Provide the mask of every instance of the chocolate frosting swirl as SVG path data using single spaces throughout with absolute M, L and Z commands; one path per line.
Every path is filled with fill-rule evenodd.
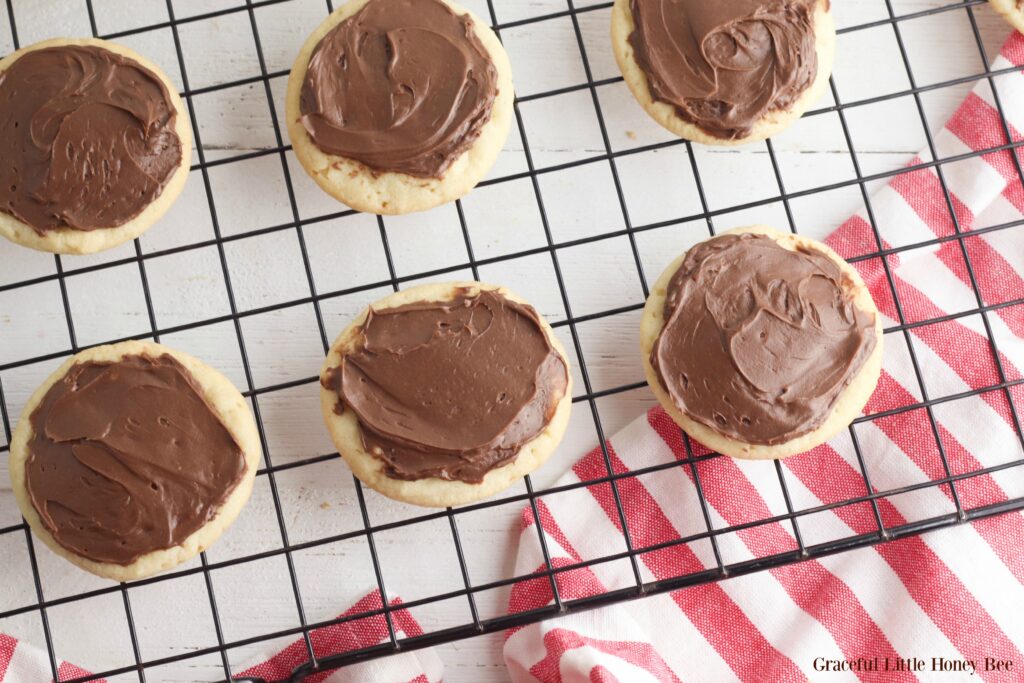
M 725 139 L 735 139 L 747 136 L 756 122 L 768 113 L 789 108 L 815 80 L 817 69 L 814 21 L 814 12 L 819 0 L 630 0 L 635 29 L 629 38 L 638 64 L 646 75 L 653 99 L 673 106 L 680 117 L 713 136 Z
M 464 292 L 447 302 L 421 302 L 371 312 L 359 332 L 357 349 L 346 354 L 340 367 L 329 370 L 323 378 L 324 386 L 338 393 L 337 413 L 350 408 L 357 417 L 364 448 L 383 460 L 385 474 L 396 479 L 413 480 L 433 477 L 479 484 L 489 471 L 513 460 L 525 444 L 537 437 L 547 427 L 568 387 L 568 371 L 563 358 L 552 346 L 536 312 L 529 306 L 516 303 L 491 290 L 474 295 Z
M 145 554 L 178 546 L 212 519 L 245 474 L 246 460 L 239 446 L 207 400 L 190 371 L 168 354 L 156 358 L 136 354 L 112 363 L 86 362 L 74 365 L 64 377 L 51 387 L 30 417 L 33 432 L 26 467 L 26 490 L 44 525 L 60 545 L 79 556 L 98 562 L 130 565 Z
M 182 163 L 182 144 L 175 130 L 176 109 L 161 79 L 133 59 L 96 46 L 67 45 L 28 51 L 0 74 L 0 210 L 30 226 L 40 235 L 60 228 L 87 231 L 117 227 L 138 216 L 162 191 Z
M 661 384 L 682 413 L 724 435 L 749 444 L 777 445 L 811 432 L 824 424 L 839 396 L 868 359 L 877 344 L 874 316 L 855 307 L 848 278 L 828 255 L 812 249 L 787 250 L 767 236 L 751 234 L 727 234 L 696 245 L 687 254 L 668 286 L 664 309 L 665 323 L 649 357 Z
M 471 146 L 490 117 L 497 90 L 497 72 L 486 49 L 475 34 L 471 17 L 458 15 L 440 0 L 373 0 L 332 29 L 321 41 L 311 56 L 301 92 L 301 121 L 316 146 L 325 153 L 356 160 L 379 172 L 397 172 L 424 178 L 441 178 L 451 163 Z

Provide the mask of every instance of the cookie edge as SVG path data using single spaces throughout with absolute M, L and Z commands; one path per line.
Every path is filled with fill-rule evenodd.
M 175 130 L 182 144 L 182 159 L 178 168 L 158 196 L 137 216 L 121 226 L 84 231 L 67 228 L 52 230 L 40 235 L 27 224 L 8 214 L 0 212 L 0 235 L 17 244 L 40 251 L 68 255 L 92 254 L 114 248 L 143 234 L 165 215 L 180 195 L 190 173 L 192 153 L 192 140 L 190 119 L 176 88 L 161 68 L 147 58 L 127 47 L 100 39 L 55 38 L 38 42 L 20 49 L 0 61 L 0 74 L 20 58 L 30 52 L 51 47 L 66 46 L 94 46 L 122 55 L 139 63 L 162 81 L 176 110 Z
M 354 14 L 372 0 L 350 0 L 332 13 L 311 33 L 302 47 L 290 72 L 285 103 L 285 117 L 294 152 L 303 168 L 324 192 L 355 210 L 381 215 L 399 215 L 427 210 L 456 200 L 468 194 L 486 175 L 494 165 L 507 140 L 513 116 L 514 93 L 511 64 L 503 45 L 489 26 L 473 13 L 448 0 L 441 0 L 457 14 L 470 16 L 475 33 L 485 48 L 497 72 L 498 93 L 492 106 L 491 116 L 472 145 L 449 166 L 442 178 L 421 178 L 398 172 L 375 172 L 359 161 L 325 153 L 318 148 L 301 123 L 300 100 L 302 86 L 312 53 L 327 33 L 340 23 Z
M 120 582 L 142 579 L 173 568 L 189 560 L 213 544 L 234 522 L 250 498 L 262 454 L 257 426 L 245 399 L 223 374 L 190 355 L 153 342 L 129 341 L 85 350 L 66 360 L 33 394 L 24 408 L 11 441 L 9 459 L 9 468 L 13 491 L 22 514 L 34 533 L 55 553 L 84 570 L 100 577 Z M 33 435 L 30 417 L 52 386 L 65 376 L 74 365 L 88 361 L 109 362 L 140 353 L 152 356 L 169 354 L 190 371 L 219 418 L 235 439 L 245 455 L 246 469 L 241 480 L 212 519 L 177 546 L 148 553 L 129 565 L 98 562 L 81 556 L 61 546 L 43 524 L 29 497 L 25 483 L 25 464 L 29 455 L 28 445 Z
M 824 423 L 813 431 L 778 445 L 749 444 L 721 434 L 707 426 L 688 417 L 677 407 L 660 381 L 650 361 L 651 351 L 664 325 L 663 309 L 668 285 L 685 258 L 685 252 L 672 261 L 657 280 L 645 305 L 641 321 L 640 342 L 643 366 L 647 381 L 662 407 L 687 434 L 710 449 L 737 459 L 756 460 L 780 459 L 808 451 L 826 442 L 847 427 L 861 412 L 874 391 L 879 380 L 884 352 L 882 318 L 865 284 L 857 271 L 830 248 L 815 240 L 795 234 L 780 232 L 763 224 L 733 229 L 723 234 L 758 234 L 768 236 L 781 246 L 790 250 L 800 246 L 816 250 L 831 258 L 854 286 L 854 306 L 875 316 L 876 346 L 860 370 L 841 393 Z
M 490 497 L 506 489 L 545 463 L 556 450 L 566 431 L 571 410 L 573 390 L 571 366 L 565 350 L 548 323 L 538 314 L 542 327 L 552 346 L 565 363 L 567 371 L 567 389 L 543 432 L 524 445 L 512 461 L 487 473 L 480 484 L 444 480 L 434 477 L 411 481 L 394 479 L 383 473 L 383 461 L 363 449 L 357 418 L 351 410 L 337 416 L 334 410 L 338 394 L 321 386 L 321 406 L 324 420 L 333 442 L 353 473 L 366 485 L 389 498 L 419 506 L 441 508 L 470 503 Z M 324 377 L 328 369 L 337 367 L 354 340 L 370 309 L 381 310 L 416 302 L 451 301 L 459 289 L 467 288 L 472 292 L 495 291 L 514 302 L 529 305 L 526 301 L 500 286 L 471 281 L 421 285 L 394 293 L 376 302 L 362 312 L 335 340 L 321 370 L 320 377 Z
M 615 0 L 612 10 L 611 30 L 613 51 L 621 73 L 634 98 L 655 122 L 678 137 L 710 146 L 738 146 L 767 139 L 787 129 L 826 93 L 834 64 L 837 35 L 831 8 L 826 9 L 827 0 L 818 0 L 815 12 L 815 44 L 818 61 L 818 70 L 814 81 L 788 110 L 769 112 L 756 122 L 748 136 L 731 140 L 710 135 L 698 126 L 679 117 L 674 107 L 666 103 L 654 100 L 649 89 L 647 76 L 636 61 L 633 48 L 628 39 L 635 27 L 629 0 Z
M 1001 17 L 1015 29 L 1020 32 L 1024 32 L 1024 9 L 1018 8 L 1013 0 L 989 0 L 990 5 Z

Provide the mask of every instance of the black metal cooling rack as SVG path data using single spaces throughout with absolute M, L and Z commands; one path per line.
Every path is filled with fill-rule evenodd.
M 485 181 L 488 185 L 529 178 L 537 201 L 547 245 L 487 259 L 476 259 L 462 204 L 455 203 L 469 261 L 452 266 L 401 277 L 396 274 L 383 219 L 377 218 L 390 278 L 335 292 L 317 292 L 301 227 L 353 214 L 349 210 L 301 220 L 285 154 L 288 150 L 273 102 L 270 80 L 287 75 L 284 71 L 268 72 L 255 9 L 290 0 L 249 0 L 236 6 L 177 19 L 173 0 L 165 0 L 169 20 L 100 36 L 92 0 L 85 0 L 93 34 L 109 40 L 163 28 L 172 32 L 186 98 L 248 84 L 263 83 L 276 141 L 275 147 L 213 160 L 207 159 L 194 109 L 189 108 L 199 162 L 191 168 L 205 188 L 215 239 L 144 254 L 137 239 L 134 256 L 87 267 L 70 267 L 57 255 L 55 274 L 0 286 L 0 293 L 56 279 L 61 293 L 70 342 L 68 350 L 0 365 L 0 372 L 80 351 L 65 281 L 68 276 L 130 264 L 138 266 L 151 330 L 131 338 L 151 338 L 219 323 L 232 322 L 242 355 L 246 386 L 259 426 L 266 463 L 258 475 L 267 478 L 280 530 L 280 548 L 215 563 L 202 554 L 200 567 L 54 599 L 45 598 L 31 533 L 24 522 L 0 530 L 0 536 L 24 534 L 34 582 L 36 604 L 0 613 L 0 620 L 35 611 L 40 617 L 54 680 L 60 680 L 48 614 L 53 608 L 102 595 L 121 593 L 135 664 L 71 680 L 75 683 L 128 674 L 145 682 L 147 669 L 219 653 L 226 680 L 235 680 L 227 652 L 233 649 L 284 636 L 302 637 L 309 658 L 289 680 L 298 682 L 315 673 L 362 661 L 498 631 L 560 615 L 821 557 L 1024 508 L 1024 497 L 968 509 L 961 503 L 957 483 L 1024 464 L 1022 458 L 971 472 L 952 472 L 932 409 L 936 405 L 988 392 L 1005 393 L 1017 437 L 1024 447 L 1024 433 L 1011 389 L 1024 384 L 1024 379 L 1007 377 L 988 316 L 997 309 L 1024 304 L 1024 298 L 987 304 L 978 285 L 943 172 L 943 164 L 1020 147 L 1024 142 L 1012 139 L 994 79 L 1017 68 L 991 68 L 973 11 L 986 0 L 960 0 L 912 13 L 896 14 L 891 0 L 884 0 L 886 18 L 841 29 L 840 33 L 892 28 L 910 87 L 889 94 L 843 103 L 833 79 L 830 90 L 835 104 L 806 115 L 837 114 L 856 177 L 850 180 L 787 193 L 771 141 L 765 143 L 778 185 L 778 196 L 711 210 L 690 142 L 675 140 L 618 151 L 612 149 L 598 92 L 622 78 L 594 79 L 579 18 L 584 13 L 609 9 L 610 1 L 578 8 L 569 0 L 564 10 L 499 24 L 492 0 L 488 0 L 489 19 L 497 32 L 524 25 L 568 18 L 572 23 L 587 81 L 517 99 L 516 118 L 528 171 Z M 872 486 L 854 426 L 849 432 L 867 494 L 795 511 L 782 467 L 775 462 L 786 513 L 717 529 L 712 523 L 696 463 L 720 456 L 703 454 L 626 473 L 613 472 L 597 403 L 600 398 L 644 387 L 643 381 L 596 392 L 590 383 L 578 324 L 640 309 L 642 303 L 573 317 L 558 254 L 576 245 L 627 236 L 646 297 L 648 291 L 635 236 L 641 232 L 700 220 L 713 235 L 716 216 L 782 202 L 791 228 L 796 231 L 790 200 L 845 187 L 860 188 L 876 249 L 850 260 L 881 259 L 897 310 L 899 323 L 884 332 L 904 337 L 922 400 L 856 420 L 855 425 L 914 410 L 925 410 L 946 476 L 881 492 Z M 537 491 L 527 476 L 526 492 L 383 524 L 371 524 L 361 485 L 355 482 L 363 529 L 301 543 L 290 543 L 275 474 L 336 458 L 337 454 L 325 454 L 276 465 L 272 462 L 260 413 L 261 395 L 316 381 L 316 376 L 263 388 L 255 386 L 240 322 L 245 317 L 301 304 L 313 304 L 323 349 L 330 343 L 319 304 L 325 300 L 385 286 L 397 289 L 407 281 L 469 269 L 478 277 L 478 267 L 536 254 L 549 254 L 567 317 L 554 325 L 567 327 L 578 357 L 585 392 L 573 401 L 588 406 L 603 449 L 607 477 Z M 448 520 L 464 587 L 402 604 L 402 610 L 456 598 L 467 599 L 472 622 L 400 639 L 391 617 L 391 606 L 313 624 L 306 616 L 292 553 L 344 540 L 363 539 L 368 547 L 378 588 L 387 594 L 374 534 L 434 520 Z M 554 568 L 540 524 L 536 524 L 546 570 L 476 585 L 471 581 L 459 534 L 458 519 L 489 508 L 512 503 L 529 504 L 536 521 L 542 497 L 598 484 L 611 486 L 625 542 L 625 551 Z M 202 573 L 212 612 L 217 643 L 175 656 L 145 662 L 141 656 L 129 589 Z M 211 571 L 283 554 L 301 626 L 232 642 L 225 640 Z M 910 335 L 914 328 L 973 315 L 982 319 L 998 373 L 998 384 L 950 396 L 929 397 Z M 157 326 L 145 265 L 151 258 L 213 246 L 217 249 L 230 303 L 230 315 L 162 329 Z M 688 468 L 694 478 L 707 530 L 652 547 L 635 547 L 616 486 L 618 481 L 680 467 Z M 224 245 L 238 239 L 287 230 L 297 232 L 310 296 L 241 313 L 236 305 Z M 967 268 L 977 305 L 969 310 L 934 319 L 907 321 L 887 258 L 900 252 L 956 240 Z M 236 236 L 222 236 L 209 175 L 210 168 L 274 154 L 280 157 L 293 221 Z M 934 168 L 941 182 L 956 234 L 885 249 L 871 207 L 867 184 L 924 168 Z M 645 225 L 633 225 L 617 167 L 620 157 L 678 145 L 687 149 L 702 208 L 700 213 Z M 538 180 L 540 176 L 594 163 L 608 163 L 626 228 L 562 242 L 554 240 Z M 898 170 L 864 175 L 845 115 L 848 110 L 903 97 L 913 98 L 927 138 L 932 158 Z M 605 151 L 573 162 L 537 168 L 518 104 L 575 91 L 590 92 Z M 1005 144 L 939 160 L 922 100 L 923 93 L 988 79 L 1001 118 Z M 191 89 L 178 27 L 234 13 L 248 13 L 261 73 L 257 76 L 203 88 Z M 983 72 L 918 86 L 901 31 L 904 22 L 946 12 L 965 12 L 984 67 Z M 790 523 L 798 548 L 738 563 L 724 564 L 715 539 L 732 532 L 778 522 Z M 640 554 L 704 539 L 710 540 L 717 566 L 652 582 L 643 581 L 637 559 Z M 317 658 L 309 633 L 325 626 L 383 615 L 390 635 L 381 645 Z M 857 504 L 870 504 L 877 530 L 819 544 L 805 544 L 800 529 L 801 517 Z M 478 593 L 539 578 L 549 581 L 554 603 L 538 609 L 482 620 L 475 600 Z M 635 581 L 632 586 L 578 599 L 562 599 L 555 576 L 602 562 L 629 561 Z M 877 500 L 917 490 L 948 486 L 956 512 L 886 528 Z M 970 235 L 1021 228 L 1022 220 L 971 230 Z M 9 443 L 11 423 L 0 382 L 0 416 Z M 13 0 L 5 0 L 12 36 L 18 46 Z M 1011 154 L 1018 181 L 1024 184 L 1024 171 L 1016 152 Z M 325 12 L 333 9 L 331 0 L 325 0 Z

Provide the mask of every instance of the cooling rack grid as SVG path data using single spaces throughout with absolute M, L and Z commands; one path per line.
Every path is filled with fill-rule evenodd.
M 0 352 L 0 416 L 8 443 L 14 418 L 3 382 L 10 371 L 57 361 L 90 345 L 130 338 L 163 339 L 217 327 L 229 330 L 239 348 L 241 386 L 258 419 L 265 459 L 258 476 L 267 484 L 278 534 L 269 547 L 223 559 L 209 558 L 148 580 L 69 593 L 53 593 L 40 573 L 39 549 L 23 521 L 0 528 L 0 542 L 23 543 L 34 596 L 31 604 L 0 608 L 0 631 L 8 618 L 38 615 L 55 680 L 80 682 L 102 678 L 159 680 L 153 669 L 201 657 L 219 656 L 225 680 L 240 680 L 230 652 L 270 640 L 301 637 L 308 656 L 289 681 L 364 660 L 491 633 L 561 615 L 834 554 L 1024 508 L 1024 497 L 967 505 L 959 493 L 975 479 L 1024 465 L 1019 451 L 994 465 L 966 470 L 951 462 L 934 412 L 972 397 L 992 394 L 1005 402 L 1018 441 L 1024 446 L 1018 403 L 1022 377 L 1007 375 L 990 319 L 1004 309 L 1024 305 L 1024 299 L 992 301 L 978 284 L 968 246 L 979 235 L 1022 229 L 1020 221 L 961 230 L 942 168 L 976 156 L 1019 148 L 1003 115 L 1001 145 L 937 160 L 932 132 L 941 121 L 928 118 L 928 95 L 988 80 L 1001 117 L 998 78 L 1014 70 L 992 68 L 976 15 L 985 0 L 941 1 L 914 11 L 896 11 L 893 0 L 879 0 L 880 17 L 840 29 L 840 37 L 885 33 L 896 49 L 891 69 L 905 72 L 905 88 L 844 101 L 834 76 L 830 102 L 806 115 L 805 121 L 829 116 L 837 125 L 852 172 L 848 178 L 789 191 L 774 142 L 763 144 L 775 191 L 761 199 L 733 196 L 721 203 L 710 197 L 702 167 L 710 159 L 685 141 L 665 139 L 647 144 L 620 145 L 608 112 L 607 89 L 621 87 L 621 77 L 596 75 L 587 21 L 607 14 L 611 3 L 546 2 L 542 10 L 504 21 L 499 0 L 471 4 L 503 37 L 557 24 L 566 30 L 582 80 L 520 93 L 510 146 L 521 154 L 522 168 L 487 178 L 476 192 L 504 193 L 527 200 L 539 221 L 539 242 L 496 251 L 481 237 L 491 226 L 475 226 L 469 198 L 454 204 L 456 261 L 406 273 L 396 263 L 396 249 L 417 248 L 414 232 L 401 232 L 412 246 L 398 246 L 387 217 L 366 217 L 361 235 L 378 239 L 387 276 L 330 287 L 318 276 L 324 252 L 308 241 L 312 227 L 356 215 L 341 206 L 308 216 L 280 116 L 280 87 L 288 71 L 268 58 L 265 27 L 258 19 L 259 11 L 301 0 L 257 0 L 188 14 L 173 0 L 147 2 L 160 16 L 152 22 L 104 33 L 96 20 L 102 0 L 84 0 L 92 35 L 117 41 L 146 40 L 155 30 L 170 35 L 195 138 L 196 151 L 189 185 L 203 201 L 211 231 L 208 237 L 154 248 L 143 236 L 128 253 L 80 266 L 78 259 L 54 257 L 51 274 L 0 280 L 0 301 L 17 303 L 21 294 L 40 284 L 58 288 L 66 326 L 66 345 L 41 353 Z M 576 356 L 579 394 L 574 397 L 576 417 L 592 423 L 593 442 L 605 443 L 608 401 L 644 389 L 644 382 L 595 382 L 588 340 L 595 324 L 639 313 L 653 277 L 640 243 L 646 233 L 689 229 L 694 242 L 741 213 L 772 209 L 795 232 L 801 227 L 795 203 L 844 190 L 858 194 L 877 247 L 849 260 L 881 262 L 900 318 L 886 332 L 886 343 L 904 347 L 920 390 L 911 402 L 859 418 L 845 435 L 863 480 L 863 493 L 812 506 L 800 506 L 785 463 L 773 463 L 784 508 L 772 516 L 716 526 L 702 487 L 702 474 L 719 455 L 698 455 L 625 473 L 615 471 L 606 448 L 604 476 L 566 486 L 538 486 L 528 476 L 524 489 L 456 509 L 414 512 L 383 522 L 374 520 L 363 488 L 354 479 L 350 489 L 357 502 L 355 528 L 296 541 L 279 479 L 296 470 L 335 462 L 339 479 L 350 476 L 333 452 L 277 458 L 263 415 L 273 394 L 317 383 L 314 375 L 267 383 L 247 337 L 250 319 L 306 306 L 322 352 L 339 328 L 323 309 L 336 299 L 398 288 L 422 279 L 486 278 L 489 271 L 530 258 L 549 261 L 551 297 L 563 312 L 553 324 Z M 395 604 L 327 620 L 309 619 L 295 554 L 345 542 L 365 548 L 377 588 L 387 595 L 389 565 L 375 541 L 388 532 L 416 534 L 427 523 L 441 523 L 449 529 L 460 586 L 403 602 L 403 611 L 456 600 L 464 601 L 467 619 L 408 636 L 395 627 Z M 537 520 L 543 499 L 594 487 L 610 488 L 622 532 L 622 547 L 611 554 L 553 566 L 543 533 L 538 534 L 546 565 L 540 573 L 476 581 L 459 525 L 503 506 L 527 508 Z M 131 663 L 88 677 L 59 677 L 60 649 L 53 636 L 54 612 L 102 596 L 120 597 L 131 645 Z M 209 604 L 214 639 L 184 652 L 156 659 L 144 656 L 132 597 L 142 587 L 164 587 L 189 576 Z M 889 263 L 900 254 L 946 242 L 957 244 L 973 290 L 976 304 L 953 314 L 924 319 L 905 315 Z M 942 185 L 955 233 L 932 240 L 885 247 L 871 206 L 871 190 L 896 176 L 933 168 Z M 914 331 L 975 315 L 987 334 L 997 382 L 952 395 L 930 393 Z M 283 557 L 289 588 L 278 597 L 294 604 L 298 626 L 231 638 L 220 618 L 225 606 L 214 579 L 218 571 Z M 654 547 L 636 543 L 628 524 L 619 491 L 626 481 L 646 482 L 682 467 L 693 477 L 704 530 Z M 870 456 L 859 435 L 863 426 L 903 414 L 919 416 L 920 438 L 934 442 L 944 476 L 882 489 L 872 485 Z M 912 104 L 932 155 L 896 168 L 868 172 L 849 120 L 859 112 L 898 101 Z M 144 304 L 145 330 L 114 339 L 94 334 L 75 303 L 74 277 L 127 269 L 137 272 Z M 160 258 L 207 256 L 222 278 L 227 312 L 177 324 L 163 324 L 157 303 L 176 293 L 160 292 L 152 271 Z M 623 176 L 631 157 L 669 150 L 683 152 L 697 209 L 649 221 Z M 908 24 L 955 13 L 977 47 L 980 70 L 943 79 L 917 80 L 918 66 L 904 36 Z M 275 225 L 237 230 L 217 176 L 220 169 L 255 161 L 279 165 L 287 212 Z M 289 297 L 261 306 L 239 282 L 236 248 L 248 240 L 285 235 L 293 237 L 302 262 Z M 602 187 L 621 217 L 615 229 L 565 236 L 554 225 L 552 188 L 582 169 L 600 169 L 610 182 Z M 251 134 L 266 144 L 238 154 L 204 142 L 205 127 L 197 114 L 204 96 L 232 96 L 241 87 L 265 100 L 268 126 Z M 258 72 L 215 83 L 190 68 L 189 51 L 203 48 L 185 35 L 195 26 L 227 20 L 250 31 Z M 620 253 L 613 265 L 635 268 L 636 290 L 628 304 L 580 307 L 566 264 L 574 251 L 613 243 Z M 591 109 L 598 145 L 580 157 L 566 160 L 537 152 L 531 107 L 570 119 L 578 112 L 560 106 L 561 98 Z M 318 628 L 382 615 L 389 635 L 381 645 L 316 657 L 313 645 Z M 629 563 L 634 583 L 580 599 L 562 599 L 557 575 L 609 562 Z M 720 551 L 718 539 L 738 531 L 781 523 L 791 529 L 794 545 L 737 562 Z M 526 612 L 485 614 L 478 602 L 482 595 L 538 579 L 550 583 L 553 604 Z M 653 579 L 644 571 L 645 558 L 674 545 L 706 543 L 713 561 L 701 570 Z M 951 509 L 895 525 L 887 524 L 879 504 L 929 488 L 947 491 Z M 816 514 L 854 507 L 871 511 L 872 530 L 817 542 L 805 531 Z M 18 48 L 18 23 L 28 3 L 6 0 L 6 15 L 14 48 Z M 600 192 L 572 178 L 562 191 Z M 1024 183 L 1019 156 L 1012 152 L 1014 181 Z M 607 261 L 594 260 L 593 269 L 609 268 Z M 616 352 L 636 354 L 631 342 Z

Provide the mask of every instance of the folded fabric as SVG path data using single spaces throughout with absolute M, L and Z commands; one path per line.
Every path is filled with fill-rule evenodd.
M 444 665 L 432 650 L 422 650 L 357 664 L 333 671 L 314 674 L 304 679 L 308 683 L 362 683 L 369 681 L 384 683 L 441 683 Z M 316 657 L 324 657 L 372 646 L 390 640 L 385 616 L 378 614 L 313 630 L 309 635 Z M 53 680 L 49 659 L 45 651 L 0 633 L 0 683 L 45 683 Z M 298 639 L 280 651 L 256 658 L 258 663 L 234 674 L 235 678 L 253 677 L 273 681 L 288 679 L 296 668 L 309 661 L 309 651 L 304 639 Z M 401 600 L 393 599 L 388 602 L 393 609 L 390 614 L 398 638 L 422 635 L 422 629 L 409 612 L 401 608 Z M 382 603 L 379 591 L 371 591 L 340 616 L 351 616 L 381 609 Z M 59 662 L 58 667 L 59 680 L 70 680 L 91 675 L 88 671 L 67 662 Z
M 514 681 L 663 681 L 928 680 L 945 673 L 960 681 L 975 672 L 985 681 L 1020 681 L 1024 676 L 1024 514 L 1012 513 L 941 531 L 545 622 L 509 632 L 503 652 Z M 949 197 L 934 167 L 899 174 L 826 241 L 860 270 L 889 328 L 906 324 L 909 334 L 889 333 L 883 375 L 865 413 L 885 415 L 855 428 L 875 492 L 947 477 L 936 436 L 955 475 L 1022 458 L 1018 419 L 1024 409 L 1023 386 L 997 387 L 1021 379 L 1024 345 L 1024 227 L 981 231 L 1024 219 L 1024 182 L 1009 151 L 970 157 L 970 152 L 1002 146 L 1008 142 L 989 82 L 984 78 L 934 139 L 935 158 L 956 160 L 941 166 Z M 626 552 L 625 523 L 633 548 L 647 548 L 707 531 L 696 483 L 702 487 L 712 525 L 718 529 L 753 522 L 788 512 L 775 463 L 714 458 L 616 482 L 622 515 L 608 482 L 538 500 L 539 522 L 555 568 Z M 684 441 L 679 429 L 659 407 L 611 438 L 606 452 L 595 448 L 557 483 L 569 484 L 687 459 L 708 451 Z M 878 520 L 887 528 L 957 510 L 950 486 L 931 486 L 878 500 L 878 518 L 869 502 L 837 507 L 798 519 L 799 532 L 806 545 L 878 531 Z M 868 493 L 851 437 L 845 433 L 828 444 L 782 462 L 781 471 L 797 510 L 845 501 Z M 793 524 L 785 522 L 751 526 L 715 537 L 723 565 L 799 549 Z M 716 552 L 707 538 L 639 554 L 635 569 L 644 583 L 718 567 Z M 568 600 L 636 585 L 633 564 L 626 558 L 555 574 L 560 599 Z M 1019 467 L 958 481 L 955 494 L 966 510 L 1024 495 Z M 1024 128 L 1024 74 L 1016 70 L 995 80 L 1015 142 Z M 546 569 L 532 511 L 526 509 L 515 571 L 525 574 Z M 551 580 L 541 577 L 513 587 L 510 611 L 534 609 L 553 602 Z M 1003 47 L 993 71 L 1024 64 L 1024 37 L 1016 32 Z M 980 315 L 954 316 L 980 307 L 971 282 L 976 280 L 999 351 L 998 364 Z M 934 405 L 935 430 L 925 409 L 900 410 L 923 400 L 919 371 L 929 398 L 965 395 Z M 881 257 L 855 259 L 887 249 L 926 242 L 931 244 Z M 955 234 L 979 230 L 964 242 L 971 269 Z M 933 160 L 931 148 L 910 165 Z M 918 363 L 912 362 L 906 343 L 912 344 Z
M 41 683 L 53 681 L 51 667 L 46 652 L 29 644 L 20 642 L 11 636 L 0 634 L 0 683 Z M 67 680 L 90 675 L 90 673 L 73 664 L 62 661 L 58 663 L 58 676 L 60 680 Z

